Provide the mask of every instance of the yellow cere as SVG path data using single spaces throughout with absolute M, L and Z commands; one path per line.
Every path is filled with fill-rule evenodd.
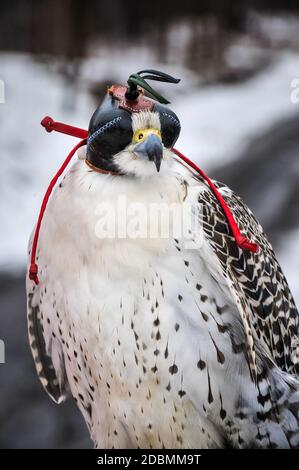
M 158 136 L 161 140 L 161 133 L 158 129 L 152 128 L 146 128 L 144 129 L 140 129 L 136 131 L 134 133 L 132 141 L 135 143 L 140 143 L 144 141 L 149 135 L 154 134 Z

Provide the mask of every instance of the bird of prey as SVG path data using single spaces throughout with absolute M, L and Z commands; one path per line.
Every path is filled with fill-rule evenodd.
M 299 360 L 298 315 L 288 284 L 262 228 L 244 202 L 227 185 L 214 181 L 215 192 L 204 178 L 181 161 L 173 149 L 180 132 L 179 118 L 146 82 L 145 78 L 171 81 L 167 75 L 152 70 L 132 75 L 125 86 L 112 86 L 91 118 L 86 146 L 80 148 L 80 156 L 54 191 L 44 215 L 37 245 L 36 260 L 39 266 L 38 282 L 33 269 L 27 278 L 28 324 L 30 343 L 38 375 L 45 389 L 55 402 L 61 403 L 67 394 L 72 395 L 84 417 L 96 448 L 299 448 Z M 97 229 L 103 207 L 110 207 L 106 221 L 109 226 L 118 209 L 120 197 L 125 198 L 127 206 L 134 205 L 191 208 L 200 237 L 192 229 L 190 239 L 175 236 L 137 237 L 99 236 Z M 233 224 L 237 224 L 248 246 L 237 242 L 232 231 Z M 233 218 L 232 224 L 214 192 L 220 194 Z M 140 84 L 156 98 L 145 97 Z M 144 223 L 153 224 L 155 219 L 149 217 Z M 28 250 L 32 256 L 32 238 Z

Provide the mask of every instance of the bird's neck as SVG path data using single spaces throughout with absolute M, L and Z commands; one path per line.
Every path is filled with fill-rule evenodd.
M 119 172 L 111 170 L 112 169 L 105 168 L 98 166 L 94 165 L 90 160 L 86 159 L 85 158 L 85 162 L 90 169 L 98 173 L 103 174 L 109 174 L 115 176 L 120 176 L 123 174 Z
M 103 173 L 107 173 L 118 174 L 119 170 L 117 166 L 113 161 L 112 157 L 108 156 L 105 156 L 105 155 L 98 152 L 97 153 L 93 152 L 87 152 L 86 158 L 86 162 L 89 166 L 89 167 L 95 171 L 97 171 Z

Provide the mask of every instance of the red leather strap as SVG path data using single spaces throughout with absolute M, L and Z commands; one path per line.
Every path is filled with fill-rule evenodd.
M 82 139 L 86 139 L 88 135 L 88 131 L 83 129 L 68 125 L 60 122 L 54 121 L 51 117 L 47 116 L 41 121 L 41 124 L 46 130 L 48 132 L 56 131 L 62 133 L 75 137 Z

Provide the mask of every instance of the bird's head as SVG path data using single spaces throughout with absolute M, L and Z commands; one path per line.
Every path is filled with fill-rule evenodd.
M 180 81 L 164 73 L 151 70 L 129 76 L 128 86 L 113 86 L 109 88 L 106 96 L 101 104 L 94 113 L 89 124 L 89 133 L 86 158 L 88 164 L 95 169 L 136 176 L 150 176 L 160 171 L 164 164 L 169 151 L 174 145 L 180 133 L 180 123 L 176 114 L 163 104 L 169 103 L 151 88 L 144 78 L 174 83 Z M 153 100 L 144 96 L 144 88 L 158 100 Z

